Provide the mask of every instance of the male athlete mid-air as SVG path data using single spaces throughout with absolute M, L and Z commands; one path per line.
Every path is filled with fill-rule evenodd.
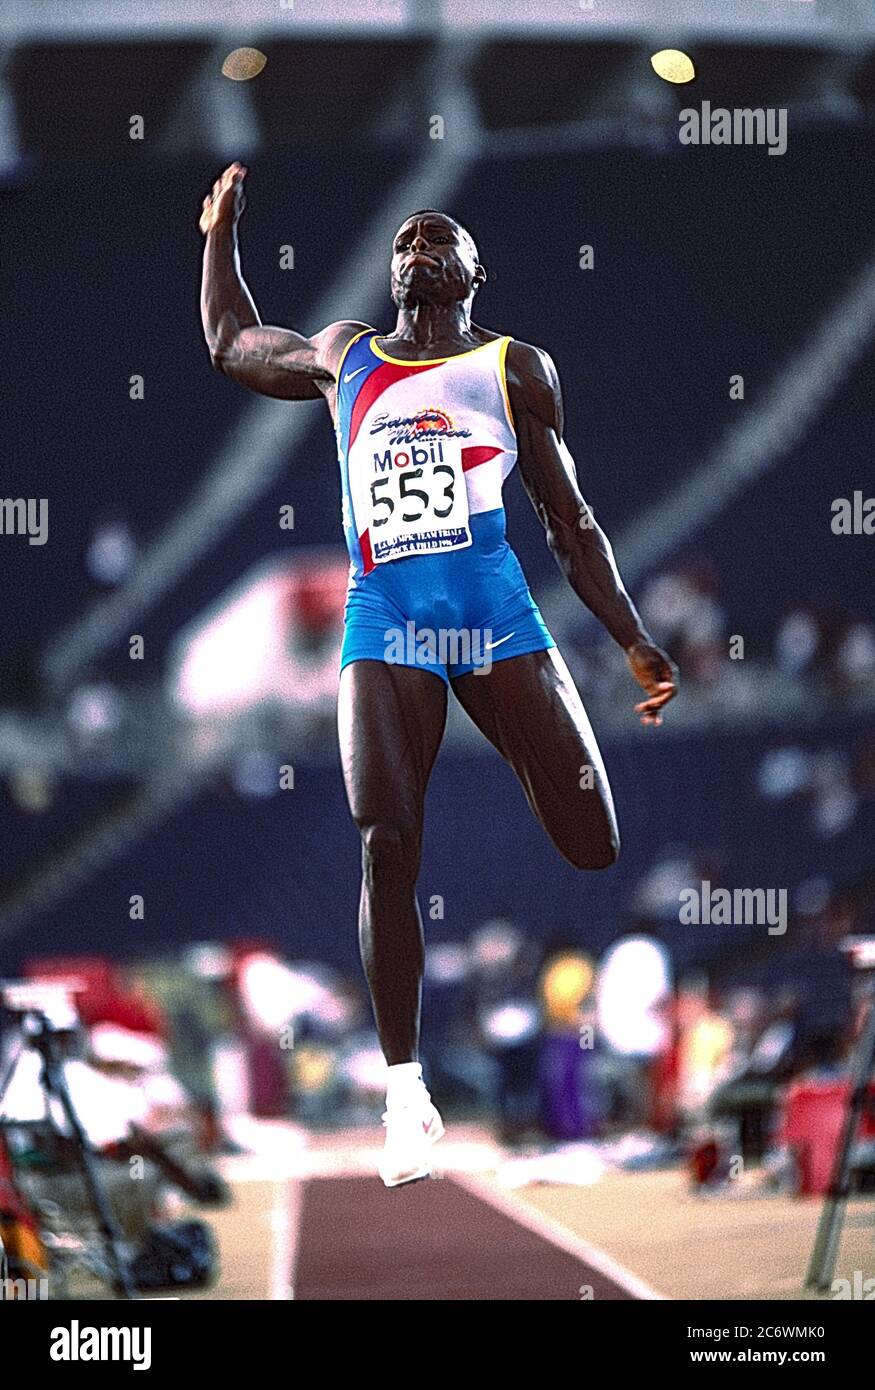
M 364 849 L 359 918 L 360 946 L 388 1076 L 382 1180 L 391 1187 L 429 1175 L 432 1145 L 444 1132 L 417 1063 L 424 942 L 416 896 L 426 787 L 444 730 L 449 686 L 469 716 L 514 769 L 535 815 L 568 863 L 585 870 L 613 865 L 620 849 L 615 813 L 603 763 L 581 700 L 506 540 L 502 487 L 515 462 L 547 536 L 547 543 L 575 592 L 622 648 L 646 698 L 634 707 L 644 724 L 660 725 L 662 708 L 677 692 L 672 662 L 650 639 L 622 584 L 609 544 L 578 491 L 574 463 L 563 441 L 563 405 L 555 366 L 545 351 L 472 323 L 472 299 L 487 277 L 471 237 L 454 219 L 431 209 L 417 211 L 400 227 L 392 247 L 391 290 L 398 321 L 388 336 L 352 319 L 333 323 L 311 337 L 262 323 L 240 272 L 237 235 L 246 169 L 236 162 L 227 169 L 204 202 L 199 226 L 205 235 L 201 318 L 214 367 L 258 393 L 287 400 L 325 399 L 335 427 L 341 473 L 344 529 L 351 562 L 341 659 L 338 723 L 346 792 Z M 440 634 L 470 637 L 448 656 Z M 433 634 L 430 639 L 398 642 L 398 633 Z

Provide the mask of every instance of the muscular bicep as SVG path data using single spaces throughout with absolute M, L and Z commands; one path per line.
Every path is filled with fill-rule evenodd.
M 307 337 L 293 330 L 257 324 L 238 330 L 217 355 L 216 364 L 225 374 L 258 393 L 281 399 L 296 400 L 319 399 L 335 379 L 334 371 L 346 343 L 366 325 L 344 321 L 330 326 L 312 337 Z
M 258 393 L 282 399 L 318 399 L 320 394 L 316 353 L 312 341 L 291 330 L 262 325 L 253 325 L 239 330 L 214 356 L 214 363 L 224 374 Z

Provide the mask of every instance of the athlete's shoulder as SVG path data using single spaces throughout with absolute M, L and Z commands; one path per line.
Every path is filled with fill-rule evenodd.
M 334 376 L 348 348 L 355 338 L 366 332 L 374 332 L 371 326 L 360 321 L 348 320 L 341 320 L 328 325 L 313 337 L 312 341 L 316 349 L 320 363 Z
M 511 338 L 508 344 L 506 359 L 508 371 L 523 380 L 532 379 L 551 385 L 558 385 L 558 374 L 552 358 L 544 348 Z
M 511 338 L 506 352 L 506 372 L 508 392 L 512 409 L 517 419 L 525 412 L 532 414 L 553 428 L 561 428 L 561 393 L 558 374 L 552 358 L 546 349 Z

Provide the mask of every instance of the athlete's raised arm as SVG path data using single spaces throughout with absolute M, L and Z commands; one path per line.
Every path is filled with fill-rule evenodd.
M 290 400 L 318 399 L 334 382 L 334 370 L 349 340 L 367 325 L 350 321 L 336 322 L 310 338 L 289 329 L 264 326 L 241 274 L 237 228 L 245 203 L 243 185 L 247 170 L 237 162 L 227 168 L 204 200 L 198 226 L 205 236 L 201 298 L 201 313 L 205 337 L 214 367 L 249 388 L 265 395 Z
M 546 351 L 515 341 L 509 347 L 506 359 L 508 390 L 518 441 L 518 464 L 523 482 L 546 532 L 548 546 L 575 592 L 625 651 L 631 670 L 649 698 L 634 707 L 645 724 L 661 724 L 661 708 L 677 693 L 677 671 L 667 655 L 653 643 L 623 585 L 608 540 L 579 491 L 574 462 L 563 440 L 564 422 L 562 396 L 556 368 Z

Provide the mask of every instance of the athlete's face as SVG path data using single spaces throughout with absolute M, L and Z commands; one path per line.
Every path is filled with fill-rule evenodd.
M 450 218 L 438 213 L 425 213 L 410 219 L 404 223 L 395 238 L 391 268 L 392 297 L 397 306 L 410 307 L 420 304 L 448 304 L 468 300 L 485 279 L 485 271 L 478 261 L 476 248 L 469 234 Z

